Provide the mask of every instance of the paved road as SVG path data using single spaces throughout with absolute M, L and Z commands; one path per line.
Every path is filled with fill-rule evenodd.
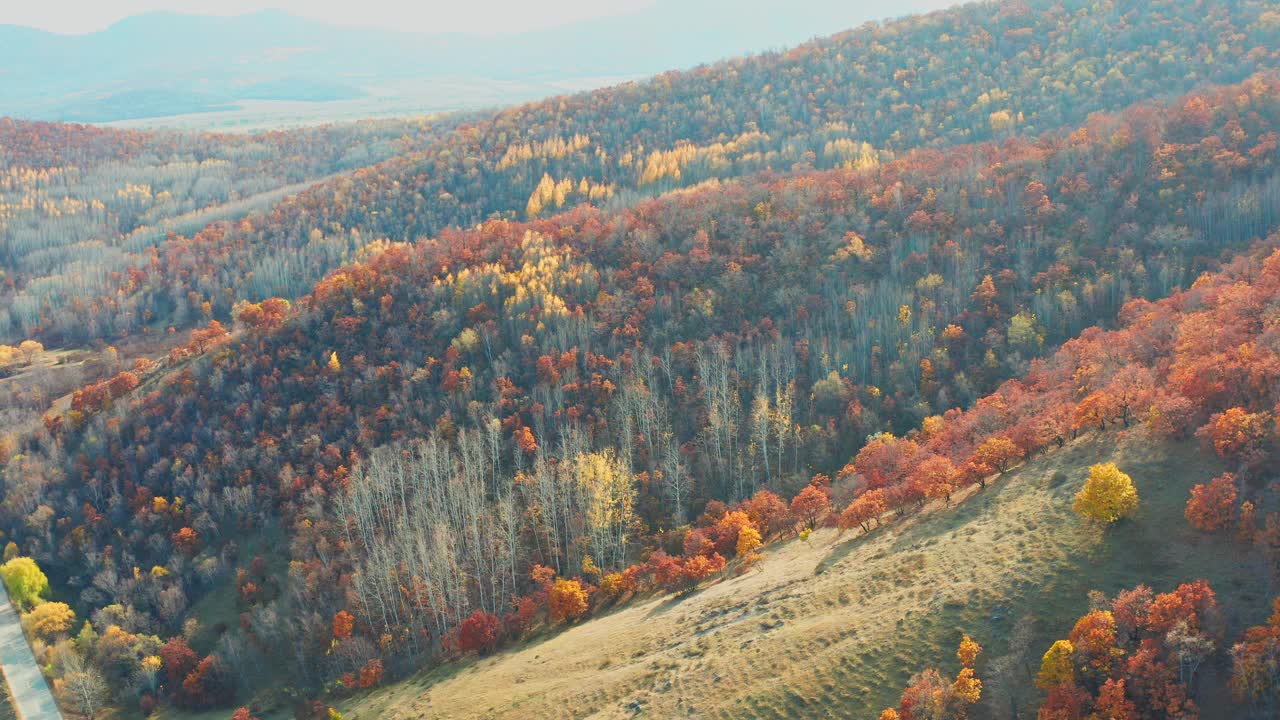
M 20 617 L 9 601 L 7 591 L 0 582 L 0 665 L 11 692 L 17 714 L 21 720 L 63 720 L 48 684 L 40 670 L 20 626 Z

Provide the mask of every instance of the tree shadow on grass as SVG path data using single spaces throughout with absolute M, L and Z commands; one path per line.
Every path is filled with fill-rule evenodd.
M 966 523 L 978 517 L 1007 490 L 1011 482 L 1003 477 L 1004 482 L 990 482 L 986 488 L 973 487 L 958 495 L 952 506 L 910 510 L 903 516 L 886 515 L 887 520 L 883 524 L 872 529 L 870 533 L 860 531 L 848 538 L 837 538 L 826 555 L 818 562 L 813 575 L 822 575 L 858 549 L 866 539 L 883 532 L 892 532 L 896 534 L 888 552 L 894 553 L 917 548 L 920 542 L 932 539 L 939 533 Z
M 870 534 L 859 530 L 857 534 L 842 538 L 838 537 L 831 545 L 827 553 L 817 564 L 814 569 L 814 576 L 820 576 L 836 565 L 846 557 L 855 551 Z M 880 528 L 872 528 L 872 533 L 877 532 Z
M 688 600 L 702 593 L 706 586 L 700 585 L 688 590 L 676 593 L 660 603 L 644 615 L 646 620 L 661 616 Z

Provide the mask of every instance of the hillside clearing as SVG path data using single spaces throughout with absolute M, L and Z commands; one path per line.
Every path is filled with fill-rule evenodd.
M 1223 538 L 1198 535 L 1181 515 L 1188 488 L 1221 470 L 1192 444 L 1162 445 L 1136 433 L 1126 440 L 1114 435 L 1080 441 L 1021 467 L 954 509 L 928 513 L 862 538 L 832 530 L 817 531 L 807 543 L 795 540 L 771 546 L 759 568 L 684 597 L 658 596 L 491 657 L 452 665 L 342 703 L 339 709 L 352 719 L 523 717 L 666 717 L 771 718 L 837 711 L 864 718 L 893 703 L 911 674 L 932 662 L 953 673 L 954 647 L 964 631 L 987 647 L 978 669 L 989 685 L 978 715 L 1004 718 L 1031 702 L 1031 673 L 1048 642 L 1067 633 L 1093 588 L 1110 594 L 1143 582 L 1160 591 L 1195 578 L 1206 577 L 1222 598 L 1233 633 L 1263 617 L 1269 594 L 1261 561 Z M 1083 523 L 1069 509 L 1090 464 L 1113 460 L 1134 477 L 1142 500 L 1137 518 L 1106 530 Z M 1224 717 L 1212 698 L 1201 698 L 1205 718 Z

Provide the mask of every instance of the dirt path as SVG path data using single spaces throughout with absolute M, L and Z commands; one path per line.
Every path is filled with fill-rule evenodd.
M 40 669 L 21 629 L 19 615 L 9 601 L 7 591 L 0 582 L 0 666 L 11 693 L 16 711 L 21 720 L 63 720 L 50 689 Z

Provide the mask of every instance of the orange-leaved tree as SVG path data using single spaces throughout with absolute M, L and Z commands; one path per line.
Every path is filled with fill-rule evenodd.
M 588 608 L 587 603 L 587 594 L 580 581 L 573 579 L 560 578 L 555 580 L 550 590 L 549 599 L 549 608 L 552 619 L 557 622 L 575 619 L 585 614 Z
M 820 487 L 814 484 L 810 484 L 801 490 L 793 499 L 790 506 L 791 513 L 804 522 L 807 528 L 814 528 L 821 517 L 827 510 L 829 506 L 829 495 L 825 488 Z
M 1191 496 L 1186 505 L 1185 516 L 1190 524 L 1197 529 L 1209 533 L 1224 529 L 1232 523 L 1235 515 L 1235 505 L 1238 495 L 1235 478 L 1231 473 L 1226 473 L 1212 479 L 1209 483 L 1195 485 L 1191 491 Z
M 840 528 L 845 529 L 850 529 L 856 526 L 862 528 L 864 532 L 869 532 L 872 520 L 878 522 L 878 518 L 889 509 L 885 491 L 881 488 L 875 488 L 867 491 L 855 498 L 843 512 L 840 517 Z

